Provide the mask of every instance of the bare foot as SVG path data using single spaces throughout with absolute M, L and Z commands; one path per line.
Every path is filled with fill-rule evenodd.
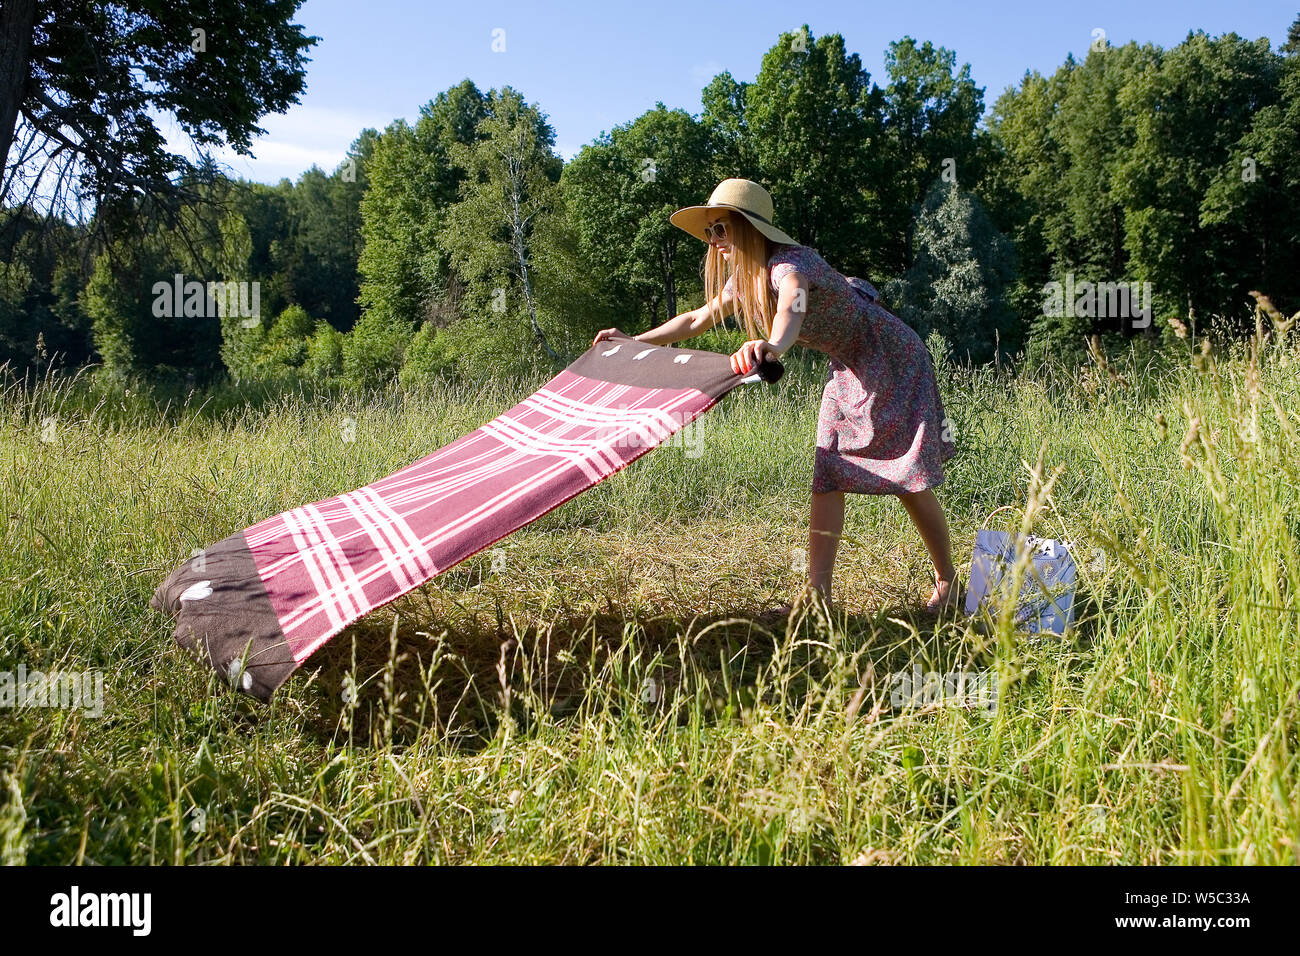
M 835 613 L 835 606 L 829 595 L 822 591 L 810 589 L 805 595 L 805 600 L 809 602 L 816 602 L 824 605 L 828 615 L 833 617 Z
M 776 607 L 767 609 L 761 612 L 757 616 L 757 620 L 768 625 L 773 625 L 785 622 L 791 613 L 792 607 L 790 603 L 786 603 Z
M 955 572 L 950 577 L 942 578 L 936 575 L 935 580 L 935 586 L 925 606 L 927 611 L 940 612 L 959 605 L 961 595 Z
M 821 592 L 808 587 L 794 602 L 788 602 L 777 607 L 768 609 L 760 614 L 759 619 L 765 622 L 780 623 L 788 620 L 796 605 L 803 606 L 807 603 L 815 600 L 825 603 L 828 613 L 834 615 L 834 604 Z

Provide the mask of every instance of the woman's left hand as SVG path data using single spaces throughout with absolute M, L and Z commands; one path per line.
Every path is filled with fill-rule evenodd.
M 749 340 L 730 357 L 733 373 L 747 375 L 766 359 L 778 360 L 781 354 L 766 340 Z

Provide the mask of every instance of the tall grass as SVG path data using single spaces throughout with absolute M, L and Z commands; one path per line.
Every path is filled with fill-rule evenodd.
M 1066 538 L 1105 553 L 1105 570 L 1083 570 L 1081 616 L 1065 639 L 1025 636 L 1005 617 L 931 619 L 916 610 L 929 585 L 925 552 L 896 500 L 852 498 L 837 573 L 837 613 L 809 604 L 775 631 L 754 622 L 758 612 L 798 591 L 821 364 L 798 360 L 778 387 L 746 386 L 701 420 L 693 442 L 658 449 L 609 481 L 337 636 L 265 706 L 236 694 L 171 643 L 169 622 L 146 606 L 155 585 L 193 551 L 276 512 L 370 482 L 445 444 L 518 401 L 543 379 L 437 386 L 416 392 L 185 395 L 169 402 L 56 378 L 6 390 L 0 403 L 0 670 L 103 671 L 107 698 L 100 718 L 72 709 L 27 708 L 0 713 L 0 852 L 6 861 L 108 863 L 564 862 L 569 863 L 1294 863 L 1300 834 L 1297 785 L 1298 361 L 1294 332 L 1263 313 L 1256 341 L 1227 354 L 1201 352 L 1023 372 L 954 369 L 940 357 L 941 382 L 961 451 L 941 488 L 960 563 L 981 524 Z M 913 671 L 996 673 L 997 710 L 892 705 L 893 674 Z

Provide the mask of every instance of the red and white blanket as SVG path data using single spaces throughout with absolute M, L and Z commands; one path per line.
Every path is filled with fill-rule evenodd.
M 205 653 L 213 666 L 240 690 L 265 700 L 319 647 L 363 615 L 390 602 L 599 483 L 690 423 L 745 379 L 732 372 L 728 356 L 714 352 L 650 346 L 626 339 L 599 343 L 527 399 L 466 436 L 365 487 L 279 514 L 215 543 L 176 569 L 156 590 L 150 605 L 176 617 L 175 638 L 182 646 Z M 779 377 L 780 366 L 763 369 L 769 381 Z

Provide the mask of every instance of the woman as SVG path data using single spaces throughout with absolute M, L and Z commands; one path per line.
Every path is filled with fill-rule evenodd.
M 708 244 L 705 266 L 706 304 L 634 337 L 636 341 L 662 345 L 697 336 L 739 309 L 749 338 L 731 358 L 734 371 L 746 375 L 766 358 L 778 358 L 797 342 L 828 354 L 830 363 L 819 414 L 811 502 L 808 584 L 830 602 L 832 573 L 843 524 L 845 493 L 896 495 L 918 530 L 934 565 L 935 585 L 926 607 L 937 611 L 959 600 L 945 514 L 932 489 L 943 480 L 942 463 L 955 454 L 929 354 L 916 332 L 885 308 L 873 286 L 863 279 L 842 276 L 809 247 L 801 245 L 771 223 L 773 204 L 767 189 L 747 179 L 727 179 L 715 189 L 706 205 L 677 209 L 669 221 Z M 627 336 L 616 328 L 599 331 L 594 342 Z M 730 273 L 720 292 L 718 286 L 727 265 Z

